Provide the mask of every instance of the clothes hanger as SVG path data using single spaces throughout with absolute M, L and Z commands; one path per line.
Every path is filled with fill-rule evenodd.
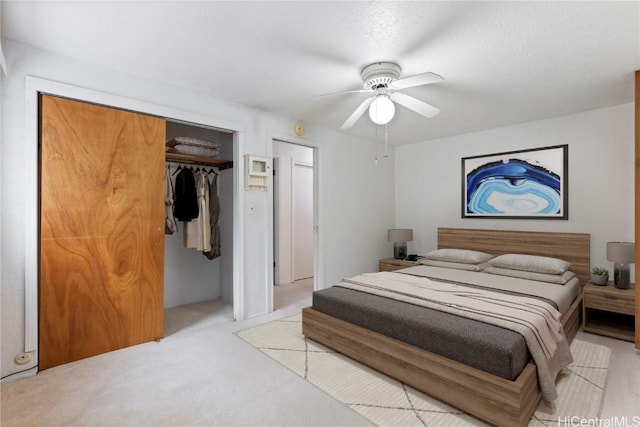
M 183 169 L 182 165 L 178 165 L 176 169 L 173 173 L 172 175 L 174 175 L 179 172 L 179 171 Z

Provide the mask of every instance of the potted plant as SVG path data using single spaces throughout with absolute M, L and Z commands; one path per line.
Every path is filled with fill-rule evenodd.
M 609 273 L 607 269 L 602 267 L 593 267 L 591 271 L 590 278 L 591 283 L 601 286 L 607 285 L 609 280 Z

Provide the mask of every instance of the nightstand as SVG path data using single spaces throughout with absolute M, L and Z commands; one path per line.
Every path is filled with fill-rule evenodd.
M 379 259 L 379 271 L 393 271 L 404 268 L 411 267 L 417 265 L 416 262 L 408 261 L 401 260 L 392 258 Z
M 590 282 L 584 287 L 583 312 L 583 321 L 582 325 L 584 331 L 607 336 L 633 342 L 635 338 L 635 285 L 631 284 L 630 289 L 619 289 L 614 287 L 612 281 L 606 286 L 598 286 Z

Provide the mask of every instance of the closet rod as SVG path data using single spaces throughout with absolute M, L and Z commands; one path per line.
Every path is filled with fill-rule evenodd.
M 211 166 L 216 167 L 221 170 L 228 169 L 233 167 L 233 161 L 229 160 L 207 157 L 195 156 L 186 154 L 176 153 L 172 153 L 166 152 L 166 161 L 171 161 L 173 162 L 191 164 L 205 166 Z

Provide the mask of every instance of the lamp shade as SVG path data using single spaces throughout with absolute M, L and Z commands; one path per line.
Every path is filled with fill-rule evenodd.
M 389 123 L 394 116 L 395 112 L 395 107 L 393 103 L 387 95 L 377 95 L 374 99 L 369 108 L 369 113 L 371 120 L 375 123 L 379 125 L 383 125 Z
M 635 262 L 635 244 L 627 242 L 607 242 L 607 260 L 619 264 L 629 264 Z
M 388 241 L 397 242 L 405 242 L 413 240 L 413 229 L 388 229 Z

